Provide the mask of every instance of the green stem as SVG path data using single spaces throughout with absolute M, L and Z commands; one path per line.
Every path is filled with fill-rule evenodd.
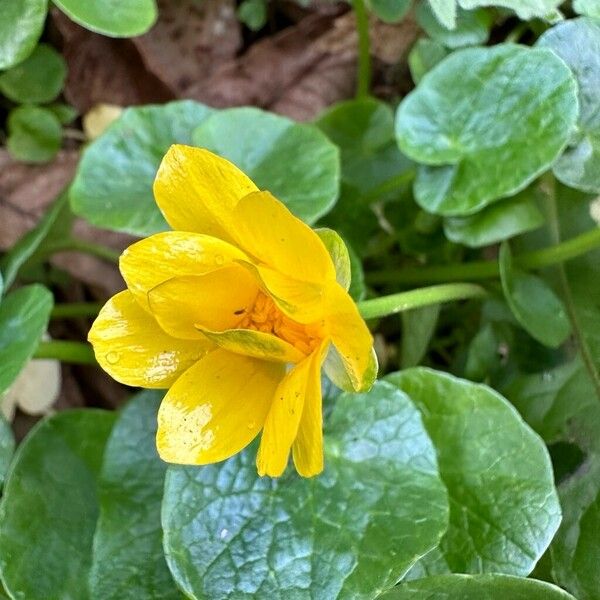
M 449 265 L 414 267 L 401 267 L 391 270 L 386 270 L 370 273 L 367 278 L 371 284 L 391 283 L 400 284 L 418 284 L 459 281 L 464 280 L 473 281 L 499 277 L 499 269 L 497 261 L 476 261 Z M 600 246 L 600 228 L 583 233 L 576 237 L 551 247 L 514 256 L 514 264 L 525 269 L 539 269 L 558 264 L 584 254 L 593 249 Z
M 356 98 L 362 98 L 368 96 L 370 87 L 371 79 L 370 45 L 368 16 L 365 5 L 364 0 L 353 0 L 354 11 L 356 20 L 356 25 L 358 36 L 358 62 L 357 87 Z
M 102 303 L 70 303 L 68 304 L 56 304 L 51 313 L 51 318 L 66 318 L 89 317 L 96 317 L 102 307 Z
M 428 287 L 399 293 L 359 302 L 358 307 L 361 314 L 365 319 L 377 318 L 421 307 L 450 301 L 484 297 L 488 294 L 482 286 L 466 283 L 455 283 Z
M 86 253 L 99 258 L 105 261 L 118 264 L 120 252 L 116 251 L 111 248 L 85 240 L 75 238 L 71 238 L 62 242 L 58 242 L 52 245 L 49 249 L 50 252 L 75 251 Z
M 87 343 L 68 341 L 60 341 L 55 340 L 51 341 L 41 341 L 33 357 L 35 359 L 53 359 L 68 363 L 87 365 L 97 365 L 92 347 Z

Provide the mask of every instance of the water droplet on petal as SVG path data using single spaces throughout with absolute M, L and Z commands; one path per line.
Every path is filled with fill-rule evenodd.
M 247 423 L 247 428 L 250 429 L 254 429 L 256 427 L 256 423 L 255 421 L 251 421 Z
M 224 256 L 219 254 L 218 253 L 215 257 L 215 263 L 218 265 L 223 265 L 225 261 Z
M 118 353 L 113 351 L 106 354 L 105 358 L 107 362 L 111 365 L 112 365 L 116 364 L 119 360 L 120 356 Z

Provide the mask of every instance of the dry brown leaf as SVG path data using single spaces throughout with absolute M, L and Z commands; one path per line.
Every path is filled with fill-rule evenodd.
M 189 87 L 203 82 L 217 67 L 235 56 L 242 44 L 241 28 L 235 12 L 235 2 L 231 0 L 180 0 L 176 2 L 172 0 L 158 0 L 159 16 L 157 23 L 149 32 L 132 40 L 148 70 L 152 73 L 180 97 L 186 96 Z

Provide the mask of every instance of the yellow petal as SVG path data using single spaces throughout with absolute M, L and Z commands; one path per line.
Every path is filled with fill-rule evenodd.
M 221 461 L 239 452 L 255 438 L 263 425 L 274 395 L 275 390 L 284 373 L 284 366 L 278 363 L 261 361 L 218 349 L 210 353 L 184 373 L 171 388 L 161 404 L 158 415 L 157 449 L 162 459 L 168 462 L 180 464 L 201 465 Z
M 287 373 L 275 392 L 271 408 L 266 419 L 257 456 L 257 468 L 260 476 L 267 475 L 273 477 L 277 477 L 281 475 L 287 466 L 290 450 L 297 434 L 305 403 L 311 403 L 320 402 L 321 393 L 320 374 L 320 368 L 323 352 L 321 347 L 295 366 L 292 370 Z
M 207 150 L 181 145 L 172 145 L 161 162 L 154 184 L 154 193 L 157 204 L 171 227 L 175 230 L 209 234 L 231 242 L 232 218 L 232 210 L 240 199 L 246 195 L 257 190 L 255 184 L 240 170 L 230 162 Z
M 133 244 L 125 250 L 120 259 L 120 269 L 128 288 L 140 303 L 149 310 L 147 299 L 148 292 L 160 284 L 176 276 L 193 275 L 200 275 L 222 267 L 232 261 L 247 258 L 241 251 L 234 246 L 217 238 L 201 234 L 174 231 L 170 231 L 151 236 Z
M 274 361 L 286 363 L 290 362 L 297 363 L 304 359 L 305 355 L 289 343 L 272 334 L 246 329 L 232 329 L 221 332 L 212 331 L 200 328 L 206 337 L 220 347 L 228 351 L 264 360 Z
M 329 335 L 338 352 L 353 387 L 355 391 L 365 391 L 370 388 L 376 376 L 376 361 L 374 365 L 372 351 L 373 339 L 355 304 L 346 291 L 337 284 L 330 288 L 327 299 L 328 307 L 326 319 L 329 331 Z
M 175 277 L 161 284 L 149 292 L 148 297 L 151 312 L 163 329 L 172 336 L 184 339 L 201 339 L 205 337 L 200 328 L 218 331 L 234 328 L 253 305 L 259 290 L 257 283 L 249 271 L 236 264 L 232 264 L 201 276 L 191 276 Z
M 233 212 L 236 224 L 235 235 L 239 246 L 262 263 L 281 273 L 302 281 L 307 281 L 321 284 L 327 281 L 334 281 L 336 276 L 332 260 L 324 244 L 314 231 L 291 213 L 284 204 L 275 198 L 268 192 L 255 192 L 246 196 L 239 201 Z
M 187 369 L 201 358 L 214 345 L 207 340 L 192 341 L 175 339 L 165 333 L 151 316 L 136 301 L 130 291 L 123 291 L 110 299 L 103 308 L 93 324 L 88 337 L 93 347 L 98 361 L 102 368 L 118 381 L 131 386 L 151 388 L 167 388 Z

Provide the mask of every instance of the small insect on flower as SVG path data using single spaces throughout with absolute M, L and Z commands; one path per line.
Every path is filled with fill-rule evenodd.
M 362 392 L 370 387 L 377 373 L 372 337 L 346 289 L 348 283 L 339 272 L 328 250 L 332 240 L 343 248 L 340 238 L 331 230 L 313 231 L 267 191 L 259 191 L 255 184 L 232 163 L 204 149 L 173 145 L 163 159 L 154 184 L 155 200 L 173 231 L 157 234 L 131 245 L 121 256 L 120 268 L 128 289 L 108 300 L 88 334 L 100 364 L 113 378 L 128 385 L 150 388 L 169 388 L 158 413 L 157 450 L 164 461 L 198 466 L 224 460 L 245 448 L 262 430 L 256 465 L 261 475 L 278 476 L 285 470 L 291 450 L 297 471 L 308 478 L 323 470 L 323 445 L 320 367 L 340 387 Z

